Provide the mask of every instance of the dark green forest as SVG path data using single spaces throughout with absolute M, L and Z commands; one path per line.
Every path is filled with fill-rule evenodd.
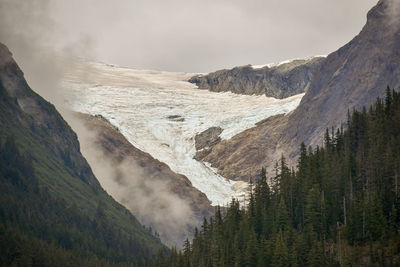
M 186 241 L 183 251 L 174 250 L 168 255 L 160 252 L 157 258 L 157 266 L 362 266 L 400 266 L 400 238 L 399 234 L 400 210 L 399 174 L 400 170 L 400 94 L 387 87 L 385 100 L 377 99 L 376 103 L 368 109 L 364 108 L 360 111 L 353 111 L 348 117 L 346 129 L 326 130 L 323 147 L 309 148 L 302 144 L 299 151 L 299 157 L 296 169 L 289 169 L 284 157 L 277 163 L 273 177 L 268 184 L 265 170 L 256 178 L 246 205 L 239 205 L 238 201 L 233 200 L 225 211 L 218 207 L 213 217 L 208 220 L 204 219 L 201 229 L 196 230 L 193 242 Z
M 54 141 L 54 130 L 66 139 L 68 135 L 68 127 L 54 107 L 28 89 L 25 94 L 31 94 L 33 99 L 55 120 L 48 122 L 53 132 L 36 123 L 35 118 L 21 110 L 16 98 L 9 96 L 0 80 L 0 266 L 146 266 L 153 263 L 158 249 L 167 250 L 156 237 L 143 227 L 129 211 L 113 199 L 96 183 L 88 184 L 84 174 L 80 175 L 68 156 L 61 157 L 55 152 L 59 147 Z
M 118 229 L 108 221 L 103 207 L 104 203 L 99 203 L 95 215 L 91 217 L 81 212 L 76 205 L 70 205 L 63 199 L 52 196 L 46 187 L 41 189 L 33 168 L 31 157 L 20 154 L 13 138 L 9 138 L 0 147 L 0 190 L 1 194 L 0 199 L 0 266 L 106 266 L 110 265 L 133 266 L 144 266 L 151 263 L 151 251 L 147 250 L 143 240 L 136 240 L 130 235 Z

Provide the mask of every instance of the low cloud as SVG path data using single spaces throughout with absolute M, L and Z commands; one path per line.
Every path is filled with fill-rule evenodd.
M 31 87 L 45 98 L 54 104 L 60 109 L 62 104 L 61 91 L 60 83 L 67 72 L 74 66 L 75 57 L 90 57 L 92 42 L 88 35 L 82 33 L 67 41 L 63 37 L 63 31 L 61 26 L 50 16 L 53 8 L 52 1 L 48 0 L 34 0 L 30 1 L 18 0 L 0 0 L 0 41 L 8 46 L 18 64 L 23 71 L 26 79 Z
M 92 58 L 93 39 L 83 32 L 75 33 L 71 38 L 51 15 L 58 4 L 63 5 L 64 1 L 36 0 L 29 1 L 21 0 L 0 0 L 0 41 L 9 47 L 32 89 L 56 106 L 59 111 L 77 133 L 80 141 L 82 151 L 93 171 L 105 190 L 117 200 L 129 209 L 141 223 L 159 232 L 161 239 L 170 245 L 180 246 L 184 237 L 190 235 L 190 229 L 194 222 L 191 210 L 187 203 L 174 194 L 170 193 L 166 184 L 162 180 L 149 179 L 134 162 L 127 160 L 117 164 L 104 155 L 102 151 L 92 143 L 97 133 L 88 130 L 83 124 L 64 107 L 62 87 L 61 82 L 74 66 L 77 58 Z M 70 2 L 69 8 L 74 7 L 74 2 Z M 96 5 L 97 1 L 90 1 L 92 5 Z M 103 12 L 110 13 L 105 8 Z
M 104 189 L 119 202 L 131 211 L 140 222 L 158 232 L 162 241 L 167 245 L 181 247 L 185 239 L 191 236 L 194 226 L 198 224 L 188 203 L 187 203 L 176 194 L 170 191 L 167 183 L 159 178 L 149 177 L 147 173 L 131 159 L 127 158 L 121 162 L 118 163 L 111 159 L 111 155 L 105 155 L 96 142 L 98 133 L 94 130 L 90 130 L 84 125 L 83 121 L 79 120 L 72 114 L 67 118 L 74 130 L 78 134 L 82 153 L 88 161 L 93 171 Z

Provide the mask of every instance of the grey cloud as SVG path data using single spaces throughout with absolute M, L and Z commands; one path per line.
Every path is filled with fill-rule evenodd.
M 75 54 L 84 57 L 89 55 L 89 48 L 91 43 L 88 35 L 79 34 L 75 34 L 74 39 L 64 39 L 64 33 L 61 26 L 53 19 L 51 15 L 53 8 L 51 0 L 34 0 L 30 1 L 18 0 L 0 0 L 0 41 L 6 44 L 9 48 L 23 71 L 28 82 L 35 90 L 52 103 L 61 105 L 59 91 L 60 87 L 59 84 L 66 72 L 73 67 L 73 58 Z
M 53 10 L 53 15 L 72 37 L 76 31 L 88 33 L 96 42 L 94 49 L 100 60 L 121 65 L 143 68 L 151 68 L 176 71 L 199 72 L 207 72 L 220 68 L 251 63 L 258 64 L 331 52 L 347 42 L 360 31 L 366 19 L 366 13 L 378 0 L 340 0 L 332 1 L 310 0 L 251 0 L 247 1 L 237 0 L 207 0 L 201 1 L 189 0 L 119 1 L 115 2 L 103 1 L 72 1 L 58 1 Z
M 98 132 L 88 129 L 81 120 L 77 119 L 73 114 L 67 112 L 66 116 L 72 127 L 79 137 L 82 153 L 88 161 L 98 179 L 105 190 L 134 214 L 140 222 L 148 227 L 150 226 L 159 233 L 162 241 L 167 245 L 181 247 L 185 238 L 190 237 L 192 229 L 198 224 L 188 203 L 177 195 L 169 191 L 168 186 L 164 180 L 151 178 L 144 172 L 142 167 L 136 165 L 136 163 L 128 158 L 120 163 L 114 162 L 109 155 L 105 155 L 95 142 Z
M 24 73 L 29 84 L 33 89 L 55 105 L 78 135 L 82 152 L 87 159 L 93 171 L 107 192 L 124 205 L 146 226 L 151 226 L 161 234 L 161 239 L 172 245 L 180 246 L 183 239 L 190 235 L 189 231 L 192 226 L 197 224 L 188 203 L 186 203 L 175 194 L 169 192 L 164 182 L 160 180 L 147 180 L 145 174 L 130 161 L 125 161 L 119 164 L 114 163 L 98 148 L 93 143 L 94 137 L 97 133 L 90 131 L 74 116 L 64 107 L 61 83 L 64 77 L 74 66 L 77 57 L 87 57 L 91 54 L 91 48 L 95 39 L 84 32 L 91 29 L 85 28 L 85 20 L 90 18 L 82 16 L 77 18 L 77 27 L 81 31 L 70 32 L 58 21 L 54 19 L 57 2 L 45 0 L 0 0 L 0 41 L 5 43 L 10 49 Z M 80 4 L 76 1 L 70 1 L 69 9 L 63 10 L 72 24 L 75 8 L 83 8 L 88 11 L 87 15 L 93 14 L 89 10 L 89 6 L 96 6 L 96 1 L 88 1 Z M 114 13 L 104 6 L 96 14 L 102 18 L 114 20 L 124 11 L 121 7 Z M 78 27 L 80 23 L 83 27 Z

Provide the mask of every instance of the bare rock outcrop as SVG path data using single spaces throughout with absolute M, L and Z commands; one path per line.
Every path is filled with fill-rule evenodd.
M 305 92 L 309 87 L 315 73 L 325 58 L 323 57 L 313 57 L 313 58 L 301 60 L 294 60 L 286 63 L 275 65 L 267 65 L 260 68 L 256 68 L 249 65 L 238 67 L 228 70 L 221 70 L 205 75 L 197 75 L 188 80 L 189 82 L 194 83 L 201 89 L 207 89 L 216 92 L 221 92 L 230 91 L 237 94 L 256 95 L 264 95 L 281 99 L 287 97 Z
M 219 135 L 222 133 L 223 129 L 219 127 L 212 127 L 200 133 L 195 136 L 195 143 L 196 153 L 194 157 L 196 160 L 200 160 L 210 153 L 212 150 L 212 148 L 222 140 Z
M 196 150 L 198 150 L 210 148 L 215 145 L 221 141 L 221 138 L 218 136 L 222 133 L 223 129 L 219 127 L 212 127 L 200 133 L 195 136 L 195 146 Z

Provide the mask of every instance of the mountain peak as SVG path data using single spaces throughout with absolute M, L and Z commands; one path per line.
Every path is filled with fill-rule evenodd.
M 393 26 L 397 28 L 400 26 L 400 17 L 399 19 L 400 11 L 400 1 L 398 0 L 380 0 L 377 5 L 370 10 L 367 15 L 367 25 L 369 25 L 369 23 L 373 23 L 376 21 L 384 22 L 389 26 Z
M 309 86 L 314 74 L 320 65 L 326 59 L 323 57 L 310 57 L 312 58 L 290 60 L 275 64 L 270 64 L 257 66 L 247 65 L 227 70 L 221 70 L 205 75 L 195 75 L 188 81 L 195 84 L 201 89 L 207 89 L 211 91 L 218 92 L 230 91 L 234 93 L 253 95 L 253 94 L 260 95 L 264 94 L 269 97 L 284 98 L 305 92 Z
M 400 13 L 399 0 L 381 0 L 368 14 L 368 21 L 359 34 L 344 46 L 329 55 L 320 65 L 314 74 L 308 90 L 297 109 L 287 116 L 276 118 L 238 135 L 227 142 L 218 144 L 213 149 L 203 160 L 211 163 L 213 167 L 219 168 L 225 177 L 231 178 L 232 172 L 237 176 L 238 172 L 245 179 L 246 173 L 266 167 L 271 170 L 275 162 L 283 154 L 290 159 L 295 160 L 301 142 L 314 146 L 321 144 L 326 129 L 339 127 L 346 122 L 346 118 L 349 111 L 371 105 L 377 97 L 384 98 L 387 85 L 397 89 L 400 85 L 400 28 L 396 24 L 396 14 Z M 234 146 L 235 151 L 223 152 Z M 264 158 L 259 157 L 260 154 L 265 154 Z
M 23 94 L 27 90 L 28 86 L 24 78 L 23 79 L 24 74 L 23 73 L 14 60 L 12 54 L 7 47 L 7 46 L 0 42 L 0 80 L 7 92 L 11 97 L 16 97 Z
M 57 111 L 53 105 L 46 101 L 32 90 L 27 83 L 21 70 L 13 58 L 12 54 L 4 44 L 0 43 L 0 83 L 7 93 L 9 97 L 14 98 L 19 107 L 22 111 L 31 116 L 32 127 L 39 128 L 50 133 L 51 139 L 48 145 L 54 156 L 62 158 L 75 170 L 77 176 L 87 183 L 92 185 L 95 190 L 100 190 L 100 184 L 94 176 L 86 161 L 82 156 L 80 152 L 79 143 L 76 135 Z M 23 120 L 21 124 L 25 123 Z

